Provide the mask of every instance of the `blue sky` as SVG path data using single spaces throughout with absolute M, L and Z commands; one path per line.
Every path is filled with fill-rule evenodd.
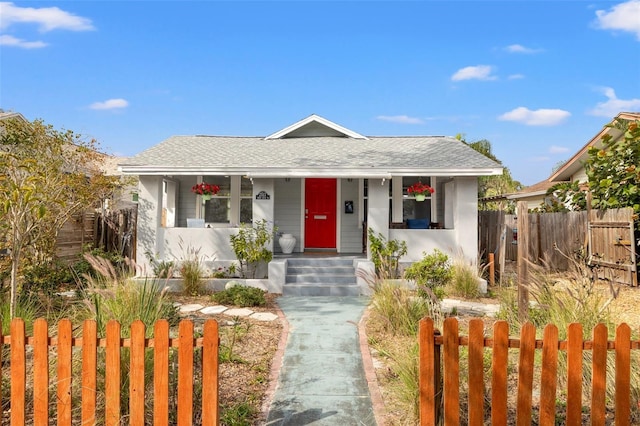
M 569 158 L 620 111 L 640 111 L 640 0 L 620 1 L 267 1 L 254 2 L 178 1 L 24 1 L 0 2 L 0 107 L 98 140 L 105 152 L 129 157 L 175 134 L 266 136 L 314 113 L 364 135 L 464 135 L 467 141 L 490 140 L 495 154 L 525 186 L 548 177 L 554 165 Z

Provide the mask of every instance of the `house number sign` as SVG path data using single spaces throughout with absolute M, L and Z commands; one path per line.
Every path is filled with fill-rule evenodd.
M 270 195 L 265 191 L 260 191 L 256 196 L 256 200 L 268 200 L 270 199 Z

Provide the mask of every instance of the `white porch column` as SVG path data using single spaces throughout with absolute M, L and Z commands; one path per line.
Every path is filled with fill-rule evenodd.
M 139 197 L 137 220 L 137 238 L 136 263 L 148 274 L 152 273 L 151 265 L 145 253 L 150 253 L 154 256 L 158 253 L 161 259 L 163 250 L 163 241 L 161 229 L 162 211 L 161 205 L 162 199 L 162 185 L 163 179 L 159 176 L 140 176 L 138 185 Z
M 273 179 L 253 178 L 253 202 L 252 206 L 253 214 L 253 221 L 256 222 L 264 219 L 272 226 L 274 225 L 275 217 L 274 207 L 275 193 L 275 184 Z M 273 250 L 273 241 L 268 249 Z
M 457 235 L 457 240 L 459 244 L 459 248 L 462 249 L 465 259 L 472 264 L 476 266 L 478 254 L 478 218 L 477 195 L 478 180 L 477 177 L 457 177 L 455 180 L 455 186 L 452 212 L 453 214 L 453 225 Z
M 392 186 L 392 222 L 403 222 L 403 188 L 402 184 L 403 179 L 402 176 L 393 176 L 391 181 Z
M 383 179 L 368 179 L 368 203 L 367 228 L 373 230 L 376 234 L 381 233 L 385 239 L 389 240 L 389 180 Z M 371 251 L 367 248 L 367 253 L 370 260 Z M 367 247 L 369 247 L 369 243 L 367 239 Z

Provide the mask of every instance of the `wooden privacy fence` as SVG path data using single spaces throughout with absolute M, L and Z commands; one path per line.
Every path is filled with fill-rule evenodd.
M 630 327 L 625 324 L 618 325 L 614 341 L 609 341 L 607 327 L 600 323 L 593 330 L 593 339 L 584 341 L 582 325 L 576 323 L 569 326 L 567 341 L 558 341 L 558 328 L 554 325 L 545 326 L 543 340 L 536 339 L 536 328 L 529 322 L 522 327 L 519 339 L 510 338 L 508 322 L 497 321 L 493 327 L 493 337 L 485 337 L 482 319 L 470 320 L 468 337 L 459 335 L 457 318 L 447 318 L 444 323 L 442 335 L 436 330 L 432 319 L 426 318 L 420 321 L 419 335 L 420 353 L 419 367 L 420 399 L 420 425 L 435 425 L 441 417 L 446 425 L 457 425 L 461 423 L 460 367 L 460 345 L 468 348 L 467 408 L 469 425 L 483 425 L 486 421 L 493 425 L 507 425 L 507 420 L 515 417 L 517 425 L 555 425 L 558 396 L 566 391 L 566 417 L 564 425 L 580 425 L 583 421 L 583 369 L 586 352 L 591 354 L 591 385 L 585 394 L 590 395 L 589 413 L 591 424 L 604 425 L 607 412 L 607 390 L 607 361 L 613 359 L 611 367 L 615 367 L 613 391 L 613 406 L 616 425 L 629 425 L 631 414 L 631 351 L 640 349 L 640 341 L 632 340 Z M 510 388 L 508 356 L 510 350 L 518 351 L 517 389 Z M 558 363 L 561 350 L 565 353 L 567 366 L 566 389 L 557 392 Z M 537 369 L 539 376 L 537 420 L 533 415 L 534 378 Z M 484 348 L 491 348 L 490 378 L 484 378 Z M 541 358 L 541 367 L 536 369 L 535 360 Z M 484 388 L 490 385 L 490 393 Z
M 57 419 L 57 425 L 88 424 L 120 425 L 124 417 L 129 425 L 143 425 L 151 423 L 155 425 L 188 424 L 217 425 L 219 421 L 218 402 L 218 358 L 219 342 L 218 325 L 215 320 L 206 320 L 201 338 L 194 336 L 194 323 L 183 319 L 179 324 L 177 337 L 170 337 L 170 329 L 167 320 L 159 320 L 154 325 L 154 338 L 146 338 L 145 324 L 138 320 L 131 325 L 129 338 L 122 338 L 120 323 L 112 320 L 106 326 L 106 337 L 98 337 L 96 321 L 83 322 L 82 336 L 74 337 L 71 321 L 64 319 L 57 324 L 57 337 L 48 336 L 48 323 L 40 318 L 33 323 L 33 336 L 26 336 L 24 320 L 15 318 L 11 323 L 10 336 L 0 336 L 3 346 L 1 353 L 6 355 L 5 346 L 9 346 L 9 362 L 10 393 L 8 402 L 2 398 L 4 408 L 10 402 L 10 421 L 13 426 L 29 424 L 48 425 L 51 418 Z M 127 348 L 129 362 L 128 413 L 123 414 L 121 396 L 123 348 Z M 145 357 L 152 352 L 152 379 L 145 375 Z M 145 392 L 145 377 L 153 382 L 152 391 Z M 197 375 L 201 380 L 201 392 L 194 390 Z M 170 379 L 171 366 L 177 372 L 175 381 Z M 98 395 L 104 406 L 98 410 Z M 199 411 L 197 422 L 194 422 L 194 411 Z M 5 370 L 7 363 L 3 362 L 3 376 L 7 374 Z M 103 371 L 104 377 L 98 377 L 98 371 Z M 104 360 L 104 365 L 99 365 L 98 359 Z M 194 400 L 199 393 L 200 402 Z M 197 372 L 195 365 L 201 366 Z

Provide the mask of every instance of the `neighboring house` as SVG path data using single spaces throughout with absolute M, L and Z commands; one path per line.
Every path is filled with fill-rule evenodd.
M 588 159 L 588 150 L 592 147 L 602 147 L 602 138 L 606 135 L 610 135 L 614 141 L 622 138 L 624 132 L 614 127 L 607 127 L 612 123 L 623 120 L 640 120 L 640 112 L 621 112 L 575 154 L 566 162 L 562 166 L 552 173 L 550 177 L 540 182 L 526 188 L 516 193 L 506 195 L 507 199 L 515 201 L 527 201 L 529 209 L 537 208 L 547 200 L 546 192 L 549 188 L 556 184 L 563 182 L 572 182 L 576 181 L 582 183 L 587 181 L 587 177 L 585 169 L 585 164 Z
M 179 260 L 186 245 L 198 248 L 221 264 L 236 260 L 228 238 L 238 231 L 239 224 L 249 224 L 263 219 L 276 226 L 278 233 L 292 234 L 296 239 L 294 254 L 315 251 L 364 256 L 367 244 L 366 231 L 370 229 L 388 239 L 407 241 L 408 253 L 404 261 L 415 261 L 437 248 L 454 256 L 462 252 L 472 263 L 477 260 L 477 176 L 502 174 L 502 167 L 453 137 L 367 137 L 316 115 L 312 115 L 266 137 L 174 136 L 120 164 L 122 173 L 139 176 L 139 196 L 137 242 L 137 263 L 149 267 L 148 253 L 157 256 L 157 260 Z M 220 185 L 221 191 L 208 201 L 190 190 L 200 181 Z M 435 192 L 421 203 L 406 191 L 416 181 L 435 187 Z M 275 255 L 282 252 L 274 243 Z

